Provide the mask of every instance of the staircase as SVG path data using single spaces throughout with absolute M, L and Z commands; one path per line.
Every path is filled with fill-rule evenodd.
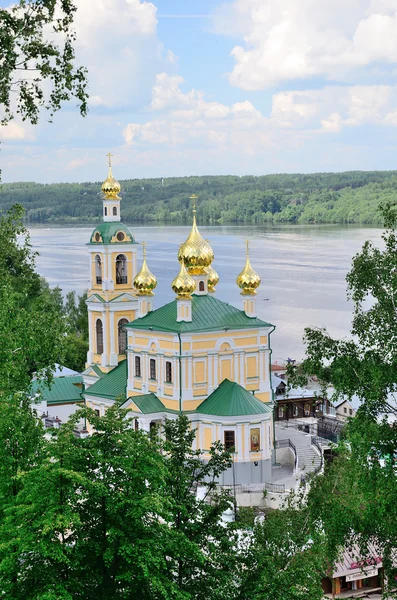
M 298 463 L 298 467 L 302 472 L 302 474 L 309 474 L 314 472 L 320 468 L 321 464 L 321 459 L 319 453 L 313 445 L 308 445 L 301 447 L 297 447 Z

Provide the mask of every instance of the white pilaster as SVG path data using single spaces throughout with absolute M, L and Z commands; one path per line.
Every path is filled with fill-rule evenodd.
M 213 355 L 209 353 L 208 358 L 208 367 L 207 365 L 208 373 L 207 381 L 208 383 L 208 394 L 210 394 L 213 390 L 213 376 L 212 378 L 213 370 Z
M 93 362 L 94 346 L 93 322 L 92 316 L 89 310 L 88 312 L 89 340 L 89 349 L 87 353 L 87 363 L 90 364 Z
M 234 381 L 240 383 L 239 380 L 239 354 L 235 352 L 234 355 Z
M 256 317 L 256 300 L 255 295 L 251 294 L 253 295 L 247 295 L 243 296 L 244 300 L 244 305 L 243 303 L 245 313 L 248 317 L 252 318 Z
M 217 353 L 213 358 L 214 360 L 214 380 L 213 382 L 214 388 L 215 390 L 218 386 L 219 385 L 218 368 L 219 357 Z
M 110 360 L 109 364 L 112 366 L 117 366 L 118 362 L 118 340 L 119 339 L 115 340 L 115 316 L 113 311 L 110 311 L 109 315 L 110 317 Z M 117 343 L 117 348 L 115 347 Z
M 185 321 L 186 322 L 192 322 L 192 303 L 191 298 L 177 298 L 177 322 Z

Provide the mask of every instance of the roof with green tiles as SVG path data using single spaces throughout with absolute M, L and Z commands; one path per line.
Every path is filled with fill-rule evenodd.
M 206 295 L 198 296 L 192 295 L 192 321 L 188 322 L 182 321 L 177 323 L 177 299 L 149 313 L 145 316 L 129 323 L 126 327 L 131 329 L 165 331 L 174 332 L 181 332 L 208 331 L 230 329 L 243 329 L 263 327 L 268 327 L 272 325 L 258 318 L 251 318 L 246 315 L 244 311 L 239 309 L 212 296 Z
M 94 245 L 107 244 L 111 243 L 116 245 L 119 244 L 135 244 L 134 236 L 128 227 L 122 223 L 117 221 L 115 222 L 103 222 L 98 225 L 95 229 L 91 235 L 89 245 Z M 113 240 L 113 239 L 118 232 L 123 232 L 130 240 L 123 239 L 119 240 L 117 238 Z M 95 234 L 99 234 L 99 241 L 96 240 L 97 235 Z
M 93 384 L 84 392 L 84 396 L 96 396 L 111 399 L 115 399 L 121 396 L 126 396 L 127 378 L 127 360 L 123 360 L 115 368 Z
M 132 401 L 138 408 L 143 414 L 155 413 L 160 412 L 176 412 L 178 411 L 168 410 L 154 393 L 144 394 L 145 395 L 134 396 L 130 397 L 126 402 Z
M 93 365 L 90 365 L 92 369 L 98 376 L 98 377 L 102 378 L 105 374 L 99 367 L 99 366 L 95 364 L 91 364 Z
M 272 405 L 265 404 L 258 399 L 251 393 L 238 384 L 227 379 L 225 379 L 211 395 L 199 405 L 195 412 L 203 414 L 218 416 L 234 416 L 262 414 L 272 412 Z
M 33 394 L 41 394 L 43 399 L 47 402 L 48 405 L 52 405 L 73 402 L 83 402 L 83 398 L 81 396 L 82 390 L 83 378 L 80 374 L 75 376 L 55 377 L 50 385 L 42 381 L 33 380 L 31 389 Z

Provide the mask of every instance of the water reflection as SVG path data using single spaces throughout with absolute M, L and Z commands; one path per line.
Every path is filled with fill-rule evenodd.
M 244 239 L 251 239 L 251 262 L 262 278 L 262 283 L 257 298 L 257 311 L 259 317 L 277 326 L 272 336 L 273 360 L 283 360 L 288 357 L 301 358 L 304 352 L 302 341 L 304 327 L 309 326 L 327 327 L 332 336 L 342 337 L 348 334 L 351 320 L 351 307 L 347 301 L 345 277 L 350 268 L 352 256 L 359 251 L 365 240 L 372 239 L 375 243 L 379 243 L 382 230 L 370 227 L 302 226 L 271 228 L 240 226 L 220 226 L 216 227 L 200 227 L 201 234 L 210 240 L 215 254 L 214 266 L 220 276 L 220 282 L 217 287 L 217 297 L 236 306 L 242 306 L 242 300 L 235 282 L 236 277 L 244 265 Z M 31 228 L 31 238 L 33 246 L 40 254 L 37 260 L 38 271 L 49 281 L 51 286 L 59 285 L 64 291 L 75 290 L 80 294 L 88 285 L 89 261 L 86 245 L 94 227 L 78 227 Z M 173 226 L 132 226 L 137 241 L 146 241 L 149 267 L 159 280 L 154 301 L 155 308 L 171 300 L 175 297 L 169 285 L 179 269 L 176 256 L 179 245 L 188 235 L 190 228 Z

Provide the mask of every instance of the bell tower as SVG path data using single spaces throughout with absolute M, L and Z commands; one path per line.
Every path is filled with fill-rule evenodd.
M 137 244 L 131 231 L 120 219 L 120 184 L 112 175 L 111 153 L 108 153 L 109 169 L 108 176 L 102 186 L 103 204 L 103 222 L 95 228 L 87 245 L 90 257 L 90 282 L 87 299 L 89 327 L 89 350 L 87 356 L 86 372 L 99 375 L 98 370 L 106 373 L 118 365 L 119 361 L 125 359 L 127 347 L 127 334 L 124 326 L 138 316 L 139 304 L 133 282 L 136 275 L 136 254 Z M 88 378 L 86 384 L 92 383 Z

